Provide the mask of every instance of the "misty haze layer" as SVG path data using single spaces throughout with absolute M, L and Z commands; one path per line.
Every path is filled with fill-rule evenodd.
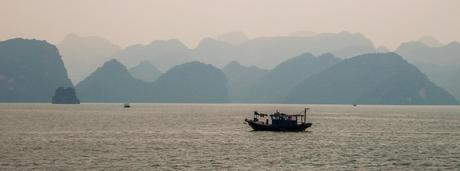
M 460 16 L 460 1 L 454 0 L 371 0 L 334 1 L 314 0 L 291 0 L 287 1 L 273 0 L 236 0 L 226 1 L 204 0 L 193 1 L 173 0 L 138 0 L 124 1 L 108 0 L 96 1 L 86 0 L 78 1 L 64 0 L 60 1 L 50 0 L 31 1 L 13 0 L 4 0 L 0 6 L 0 19 L 2 27 L 0 31 L 0 41 L 16 37 L 37 38 L 58 44 L 67 33 L 72 32 L 84 35 L 95 35 L 107 38 L 124 47 L 140 42 L 145 43 L 154 40 L 181 39 L 188 47 L 196 47 L 197 43 L 204 37 L 213 37 L 232 30 L 240 30 L 246 33 L 250 37 L 281 36 L 296 32 L 294 35 L 309 35 L 308 31 L 320 32 L 338 32 L 346 30 L 365 34 L 379 46 L 383 45 L 394 50 L 402 41 L 413 40 L 425 35 L 431 35 L 445 42 L 453 40 L 460 40 L 458 16 Z M 298 32 L 304 29 L 308 32 Z

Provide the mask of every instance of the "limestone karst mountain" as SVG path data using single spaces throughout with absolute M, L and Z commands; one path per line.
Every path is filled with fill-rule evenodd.
M 123 64 L 114 59 L 106 62 L 94 72 L 89 76 L 79 83 L 76 87 L 78 95 L 81 101 L 86 102 L 127 102 L 139 99 L 143 97 L 145 90 L 146 83 L 133 77 L 126 68 Z
M 132 76 L 123 64 L 114 59 L 107 62 L 88 77 L 76 86 L 81 101 L 86 102 L 157 102 L 162 103 L 167 102 L 182 103 L 180 102 L 205 103 L 215 103 L 228 102 L 227 83 L 225 75 L 223 72 L 211 65 L 198 62 L 191 62 L 176 66 L 163 74 L 153 82 L 145 82 L 137 79 Z
M 219 103 L 228 102 L 227 81 L 224 73 L 214 66 L 195 61 L 193 62 L 189 62 L 181 65 L 177 65 L 161 76 L 153 83 L 149 90 L 149 101 L 156 102 L 169 102 L 182 103 L 186 102 L 195 103 Z
M 235 61 L 232 61 L 225 66 L 222 70 L 225 74 L 228 81 L 227 87 L 228 87 L 229 98 L 231 102 L 251 102 L 250 100 L 255 98 L 250 96 L 251 95 L 250 91 L 252 87 L 260 81 L 269 71 L 267 70 L 261 69 L 255 66 L 244 66 L 239 63 Z
M 71 87 L 72 84 L 68 76 L 62 60 L 57 48 L 53 45 L 47 42 L 33 39 L 27 39 L 17 38 L 4 41 L 0 41 L 0 102 L 50 102 L 52 96 L 57 88 L 62 86 Z
M 446 91 L 432 82 L 414 66 L 405 61 L 402 57 L 395 53 L 384 53 L 380 54 L 366 54 L 344 60 L 328 69 L 313 76 L 296 86 L 289 94 L 285 102 L 290 103 L 310 103 L 333 104 L 386 104 L 409 105 L 443 105 L 458 104 L 454 97 Z
M 424 73 L 434 82 L 447 90 L 452 94 L 459 100 L 460 98 L 460 86 L 457 86 L 456 80 L 458 80 L 460 72 L 460 44 L 457 42 L 452 42 L 446 45 L 440 46 L 435 47 L 429 46 L 421 42 L 407 42 L 402 44 L 395 52 L 399 54 L 409 61 L 415 65 Z
M 115 45 L 106 39 L 94 36 L 83 37 L 75 34 L 68 34 L 57 46 L 62 57 L 67 70 L 72 81 L 76 84 L 85 78 L 91 73 L 95 71 L 97 67 L 101 66 L 105 62 L 112 58 L 111 56 L 120 51 L 122 47 Z
M 246 94 L 250 95 L 251 100 L 259 102 L 272 103 L 282 103 L 291 89 L 312 75 L 322 71 L 334 65 L 341 60 L 331 54 L 324 54 L 316 58 L 313 54 L 306 53 L 285 61 L 281 63 L 271 70 L 266 74 L 251 87 L 248 89 Z

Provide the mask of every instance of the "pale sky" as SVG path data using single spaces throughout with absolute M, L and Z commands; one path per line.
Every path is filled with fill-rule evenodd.
M 202 37 L 214 37 L 222 33 L 238 30 L 244 32 L 250 37 L 287 35 L 294 31 L 305 30 L 321 33 L 326 32 L 338 32 L 345 31 L 362 33 L 373 41 L 376 46 L 384 45 L 392 49 L 398 46 L 402 42 L 410 40 L 417 40 L 420 36 L 430 35 L 445 43 L 456 40 L 460 40 L 460 0 L 225 0 L 87 0 L 0 0 L 0 40 L 18 37 L 45 39 L 53 43 L 60 42 L 65 35 L 72 32 L 82 36 L 100 36 L 108 39 L 114 43 L 123 46 L 140 43 L 147 43 L 153 40 L 177 38 L 193 48 Z

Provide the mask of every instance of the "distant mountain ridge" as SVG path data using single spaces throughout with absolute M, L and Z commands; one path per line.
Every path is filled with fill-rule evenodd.
M 454 41 L 446 45 L 438 47 L 432 47 L 425 44 L 421 42 L 410 42 L 402 43 L 395 52 L 405 57 L 408 61 L 416 63 L 422 63 L 438 65 L 443 66 L 456 64 L 460 63 L 460 44 Z
M 173 66 L 185 63 L 193 60 L 191 57 L 190 49 L 177 39 L 172 39 L 168 40 L 160 40 L 154 41 L 147 45 L 140 45 L 140 44 L 127 47 L 122 51 L 112 56 L 114 58 L 119 60 L 128 67 L 131 67 L 136 65 L 142 61 L 148 61 L 152 63 L 156 64 L 159 70 L 166 71 Z
M 245 65 L 255 65 L 262 68 L 271 68 L 292 56 L 296 56 L 308 52 L 317 55 L 325 53 L 331 53 L 339 57 L 346 58 L 370 52 L 375 52 L 375 48 L 373 44 L 369 39 L 358 33 L 341 32 L 339 33 L 328 33 L 316 34 L 312 36 L 293 36 L 263 37 L 250 39 L 237 43 L 230 43 L 221 39 L 205 38 L 199 43 L 197 47 L 192 49 L 187 47 L 182 43 L 175 39 L 163 41 L 155 41 L 147 45 L 135 45 L 127 48 L 112 57 L 118 59 L 124 63 L 129 67 L 133 66 L 144 60 L 157 64 L 159 69 L 165 71 L 176 65 L 191 61 L 196 60 L 222 67 L 232 61 L 237 61 Z

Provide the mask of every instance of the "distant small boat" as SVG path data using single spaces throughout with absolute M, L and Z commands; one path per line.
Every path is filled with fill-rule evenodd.
M 246 118 L 245 120 L 251 128 L 255 131 L 275 131 L 294 132 L 298 132 L 303 131 L 308 128 L 312 126 L 312 123 L 307 123 L 306 117 L 307 111 L 310 111 L 310 108 L 305 108 L 304 113 L 302 114 L 294 114 L 290 115 L 276 111 L 275 113 L 271 114 L 266 114 L 260 113 L 256 111 L 254 113 L 254 117 L 252 120 Z M 265 122 L 262 120 L 265 119 Z
M 124 108 L 130 108 L 131 107 L 129 103 L 125 103 L 124 106 Z

